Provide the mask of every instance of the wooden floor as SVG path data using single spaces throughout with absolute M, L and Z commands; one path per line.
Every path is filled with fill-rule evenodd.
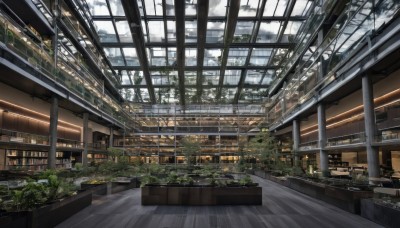
M 329 227 L 352 228 L 356 227 L 371 228 L 380 226 L 359 216 L 344 211 L 335 207 L 292 190 L 270 181 L 255 177 L 252 178 L 263 187 L 263 206 L 189 206 L 142 206 L 140 202 L 140 189 L 135 189 L 126 191 L 108 196 L 96 197 L 92 205 L 65 221 L 57 227 L 80 227 L 84 228 L 95 227 L 135 227 L 142 228 L 147 227 L 151 228 L 160 227 L 197 227 L 201 228 L 210 227 L 244 228 L 255 227 L 270 227 L 274 228 L 281 227 L 287 227 L 291 228 L 300 227 L 305 227 L 309 228 L 318 227 L 328 228 Z

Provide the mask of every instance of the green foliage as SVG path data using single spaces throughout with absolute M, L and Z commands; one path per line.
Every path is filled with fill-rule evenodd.
M 118 157 L 118 161 L 122 155 L 123 156 L 124 152 L 123 154 L 124 150 L 123 149 L 112 147 L 111 147 L 107 149 L 108 153 L 108 156 L 112 158 L 112 160 L 116 162 L 116 161 Z
M 101 163 L 98 167 L 98 171 L 97 173 L 105 175 L 114 176 L 125 176 L 130 174 L 127 172 L 129 169 L 129 163 L 126 161 L 121 161 L 121 159 L 119 159 L 117 163 L 116 163 L 112 161 L 108 161 Z
M 83 164 L 81 163 L 77 163 L 75 164 L 75 168 L 77 171 L 81 171 L 83 167 Z
M 304 172 L 301 167 L 297 166 L 293 166 L 290 173 L 291 176 L 300 176 L 304 174 Z
M 192 185 L 194 182 L 192 178 L 187 175 L 183 175 L 185 176 L 178 177 L 177 180 L 179 184 L 190 185 Z
M 254 183 L 253 182 L 249 175 L 244 176 L 246 177 L 240 179 L 239 182 L 239 184 L 244 186 L 250 184 Z
M 257 136 L 251 139 L 248 145 L 248 149 L 250 153 L 260 161 L 262 165 L 266 166 L 266 168 L 271 168 L 271 166 L 277 159 L 277 152 L 278 144 L 276 140 L 273 136 L 270 135 L 269 131 L 261 131 Z
M 181 143 L 183 147 L 183 152 L 187 162 L 188 166 L 190 166 L 196 163 L 196 155 L 201 149 L 200 144 L 192 139 L 191 139 L 187 137 L 182 140 Z
M 53 175 L 57 176 L 58 172 L 57 170 L 53 169 L 48 169 L 44 171 L 39 174 L 39 179 L 48 179 L 50 175 L 51 176 L 55 176 Z
M 60 181 L 58 179 L 57 175 L 52 174 L 54 175 L 49 175 L 47 179 L 48 179 L 47 190 L 47 197 L 49 201 L 56 199 L 58 195 L 58 189 L 60 185 Z
M 141 187 L 144 187 L 145 185 L 152 184 L 159 184 L 160 182 L 159 178 L 158 178 L 155 176 L 150 175 L 146 175 L 141 178 Z
M 33 182 L 29 182 L 22 190 L 14 190 L 12 193 L 12 199 L 14 208 L 18 211 L 23 210 L 29 210 L 37 207 L 42 204 L 46 202 L 47 200 L 48 191 L 44 185 Z
M 359 174 L 354 174 L 356 175 L 352 175 L 352 184 L 361 185 L 367 185 L 369 184 L 369 180 L 368 176 Z
M 151 174 L 163 174 L 165 173 L 165 169 L 161 166 L 159 164 L 151 163 L 153 164 L 148 164 L 147 167 L 147 172 Z
M 172 171 L 171 173 L 170 171 L 170 173 L 166 179 L 167 184 L 170 184 L 179 183 L 178 181 L 178 177 L 177 173 Z

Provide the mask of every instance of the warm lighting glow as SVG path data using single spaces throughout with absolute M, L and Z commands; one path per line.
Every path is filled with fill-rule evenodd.
M 50 120 L 50 116 L 46 115 L 41 113 L 24 107 L 17 105 L 14 104 L 0 99 L 0 102 L 2 102 L 7 104 L 29 112 L 37 114 L 46 118 L 49 118 Z M 64 121 L 62 120 L 58 120 L 58 122 L 74 127 L 78 128 L 80 129 L 81 127 Z
M 31 120 L 33 120 L 46 124 L 50 125 L 49 124 L 51 123 L 44 121 L 34 118 L 22 115 L 15 113 L 9 112 L 10 115 L 12 115 L 24 118 Z M 72 128 L 63 127 L 61 126 L 57 126 L 57 128 L 64 129 L 71 132 L 75 132 L 80 133 L 80 131 Z
M 363 116 L 363 112 L 363 111 L 359 109 L 363 109 L 363 105 L 359 105 L 351 109 L 339 114 L 329 118 L 326 120 L 327 122 L 332 120 L 360 110 L 362 113 L 359 113 L 353 116 L 350 117 L 328 125 L 327 124 L 327 128 L 339 125 L 342 123 L 348 122 L 358 117 Z M 397 94 L 400 93 L 400 89 L 397 89 L 384 95 L 374 99 L 374 103 L 378 103 L 380 100 L 388 98 Z M 318 129 L 313 130 L 308 132 L 306 131 L 312 129 L 318 126 L 318 123 L 303 129 L 302 132 L 307 132 L 302 134 L 302 136 L 311 134 L 318 131 Z M 375 108 L 376 109 L 377 109 L 389 106 L 397 102 L 400 102 L 400 98 L 395 100 L 381 105 Z

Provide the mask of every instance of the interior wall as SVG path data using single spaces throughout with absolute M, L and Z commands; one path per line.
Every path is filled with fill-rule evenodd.
M 335 104 L 331 104 L 326 110 L 326 118 L 328 119 L 358 106 L 363 105 L 362 100 L 362 90 L 360 89 L 345 97 L 340 100 Z M 395 72 L 383 79 L 373 85 L 374 93 L 374 98 L 380 97 L 383 95 L 400 88 L 400 70 Z M 311 126 L 314 126 L 318 124 L 317 119 L 317 114 L 312 114 L 305 120 L 301 120 L 300 125 L 300 131 L 301 131 Z M 360 123 L 356 124 L 358 126 L 348 126 L 356 133 L 364 131 L 363 124 L 364 126 L 363 119 Z M 317 138 L 317 133 L 314 133 L 307 136 L 302 137 L 302 142 L 309 141 L 313 141 L 314 138 Z M 334 133 L 334 128 L 333 131 L 326 132 L 328 137 L 335 137 L 338 135 Z
M 395 172 L 400 172 L 400 151 L 391 151 L 391 155 L 392 167 Z
M 3 83 L 0 83 L 0 99 L 1 99 L 19 106 L 24 107 L 33 111 L 41 113 L 49 116 L 51 104 L 48 102 L 32 96 L 28 94 L 16 89 L 9 86 Z M 60 121 L 61 120 L 71 124 L 76 125 L 81 130 L 80 136 L 77 140 L 83 140 L 83 119 L 70 111 L 62 108 L 59 108 L 58 116 Z M 100 125 L 100 124 L 90 121 L 89 122 L 89 127 L 93 133 L 93 131 L 98 131 L 103 133 L 109 135 L 110 133 L 109 127 Z M 65 135 L 65 132 L 60 132 L 64 135 Z M 92 137 L 90 133 L 90 140 Z
M 358 163 L 357 160 L 357 152 L 344 152 L 341 154 L 341 158 L 342 162 L 348 162 L 349 164 L 349 165 Z

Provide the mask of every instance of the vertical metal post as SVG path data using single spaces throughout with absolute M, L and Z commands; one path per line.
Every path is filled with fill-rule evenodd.
M 320 153 L 320 166 L 322 174 L 324 177 L 328 176 L 329 172 L 328 161 L 328 154 L 326 150 L 325 151 L 326 139 L 326 120 L 325 109 L 325 105 L 321 103 L 319 103 L 317 107 L 318 111 L 318 134 Z
M 88 161 L 87 157 L 88 153 L 88 125 L 89 113 L 83 113 L 83 139 L 84 149 L 82 153 L 82 162 L 83 166 L 87 166 Z
M 373 96 L 373 87 L 368 74 L 362 76 L 362 90 L 364 109 L 365 132 L 366 136 L 366 144 L 368 167 L 368 174 L 370 178 L 375 178 L 380 177 L 379 160 L 379 152 L 377 147 L 372 146 L 375 140 L 375 135 L 377 134 L 377 130 L 375 120 L 375 116 Z
M 57 136 L 58 115 L 58 98 L 54 95 L 51 99 L 50 120 L 49 134 L 50 138 L 49 137 L 50 148 L 48 154 L 48 162 L 47 166 L 50 170 L 56 168 L 56 156 Z

